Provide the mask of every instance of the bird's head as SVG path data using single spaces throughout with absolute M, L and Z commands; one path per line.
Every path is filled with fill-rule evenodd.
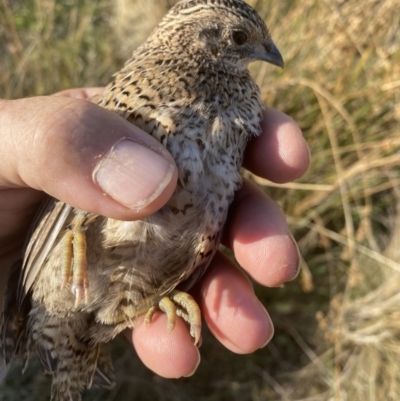
M 199 57 L 208 57 L 217 61 L 246 68 L 249 63 L 256 60 L 262 60 L 278 66 L 283 67 L 284 63 L 281 55 L 274 43 L 264 22 L 254 9 L 241 0 L 185 0 L 174 6 L 159 27 L 163 31 L 166 41 L 172 46 L 180 47 L 183 52 L 187 52 Z

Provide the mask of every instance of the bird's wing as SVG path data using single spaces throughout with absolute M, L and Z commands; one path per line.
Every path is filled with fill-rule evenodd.
M 49 252 L 52 248 L 58 236 L 65 226 L 66 221 L 70 215 L 72 207 L 49 196 L 42 204 L 31 226 L 30 231 L 27 237 L 28 241 L 25 247 L 24 256 L 18 289 L 18 304 L 21 306 L 26 295 L 32 286 Z

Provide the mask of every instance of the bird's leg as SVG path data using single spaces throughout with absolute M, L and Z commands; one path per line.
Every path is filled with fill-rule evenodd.
M 61 257 L 62 265 L 62 270 L 63 280 L 61 288 L 64 288 L 72 278 L 72 271 L 71 267 L 73 251 L 73 235 L 72 231 L 68 231 L 64 236 L 62 240 L 62 259 Z
M 89 300 L 89 286 L 87 270 L 86 249 L 86 237 L 84 231 L 78 227 L 77 229 L 71 230 L 66 233 L 63 239 L 63 245 L 62 268 L 63 280 L 61 288 L 64 288 L 69 282 L 73 282 L 71 288 L 75 296 L 75 309 L 79 305 L 83 298 L 87 304 Z
M 174 328 L 176 320 L 176 315 L 182 318 L 190 325 L 190 334 L 194 339 L 194 343 L 196 346 L 199 342 L 201 334 L 201 311 L 196 301 L 188 293 L 175 290 L 169 294 L 159 299 L 148 311 L 145 317 L 146 324 L 150 323 L 156 310 L 162 310 L 167 316 L 168 321 L 167 328 L 169 332 Z

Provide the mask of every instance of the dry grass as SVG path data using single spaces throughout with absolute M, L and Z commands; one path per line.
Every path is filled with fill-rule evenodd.
M 300 279 L 281 289 L 256 289 L 269 308 L 278 328 L 271 345 L 249 357 L 231 356 L 208 335 L 202 348 L 203 362 L 194 378 L 171 382 L 157 378 L 138 364 L 133 364 L 131 354 L 122 346 L 116 347 L 119 384 L 114 392 L 89 394 L 86 399 L 118 399 L 201 400 L 334 400 L 367 401 L 400 399 L 400 295 L 400 131 L 400 3 L 396 0 L 339 1 L 248 0 L 266 18 L 274 38 L 286 61 L 286 70 L 279 71 L 267 65 L 253 65 L 253 72 L 262 90 L 265 103 L 281 109 L 298 121 L 311 148 L 313 163 L 305 178 L 293 184 L 277 185 L 252 177 L 283 205 L 306 262 Z M 12 98 L 50 93 L 72 86 L 104 84 L 130 53 L 129 49 L 142 41 L 172 1 L 163 0 L 73 1 L 37 0 L 31 2 L 19 0 L 0 0 L 0 97 Z M 43 379 L 28 376 L 19 392 L 12 390 L 11 383 L 22 379 L 11 375 L 1 394 L 4 399 L 41 399 Z
M 297 338 L 298 343 L 310 360 L 310 364 L 295 374 L 285 375 L 280 396 L 284 399 L 340 400 L 400 400 L 400 380 L 398 367 L 400 326 L 398 322 L 400 302 L 397 289 L 400 285 L 400 223 L 399 219 L 400 111 L 400 31 L 396 17 L 400 11 L 400 5 L 397 1 L 335 2 L 309 0 L 287 10 L 283 23 L 274 28 L 274 35 L 287 58 L 287 69 L 277 78 L 266 74 L 267 66 L 256 72 L 267 102 L 287 111 L 301 124 L 312 150 L 314 162 L 305 180 L 306 185 L 286 186 L 282 189 L 271 191 L 282 200 L 308 266 L 302 273 L 303 290 L 315 289 L 314 293 L 320 292 L 324 281 L 313 273 L 324 270 L 330 302 L 329 310 L 314 308 L 320 326 L 312 338 Z M 312 352 L 305 343 L 314 345 Z

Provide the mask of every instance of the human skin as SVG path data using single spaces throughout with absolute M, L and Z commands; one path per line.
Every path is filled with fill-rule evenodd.
M 115 114 L 84 100 L 101 92 L 101 88 L 83 88 L 61 92 L 53 96 L 29 98 L 9 101 L 0 100 L 0 229 L 0 284 L 3 291 L 10 266 L 20 257 L 24 240 L 35 213 L 46 193 L 80 209 L 122 220 L 136 220 L 152 214 L 165 204 L 175 189 L 177 174 L 172 158 L 156 140 Z M 250 353 L 266 345 L 273 336 L 273 326 L 267 311 L 255 295 L 250 281 L 244 272 L 264 286 L 276 287 L 295 278 L 299 272 L 300 258 L 297 246 L 287 226 L 282 209 L 253 184 L 245 181 L 243 186 L 236 194 L 224 232 L 223 243 L 233 250 L 242 270 L 220 253 L 216 255 L 205 275 L 192 291 L 199 303 L 206 323 L 217 339 L 232 352 L 243 354 Z M 274 109 L 265 108 L 262 135 L 249 143 L 243 165 L 257 175 L 279 183 L 295 180 L 304 174 L 310 163 L 309 150 L 300 130 L 291 118 Z M 195 347 L 184 322 L 179 319 L 174 330 L 167 335 L 165 314 L 157 313 L 149 326 L 145 324 L 142 317 L 137 319 L 135 327 L 126 334 L 133 344 L 137 353 L 147 367 L 163 377 L 176 378 L 193 374 L 200 361 L 199 350 Z M 116 194 L 110 192 L 107 183 L 100 183 L 93 177 L 97 165 L 120 138 L 130 138 L 135 145 L 151 149 L 131 178 L 132 186 L 119 188 Z M 129 197 L 136 206 L 128 208 L 124 205 Z M 118 202 L 120 195 L 125 202 Z M 106 179 L 112 179 L 109 171 Z

